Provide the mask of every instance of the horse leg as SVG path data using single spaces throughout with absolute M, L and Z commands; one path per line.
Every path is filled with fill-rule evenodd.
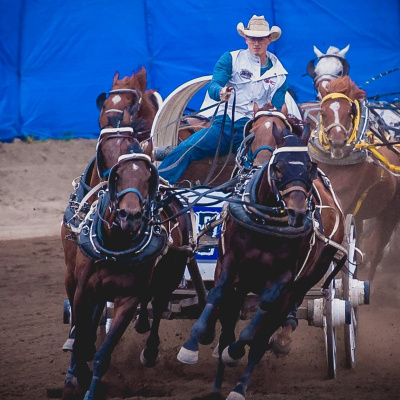
M 380 215 L 376 217 L 372 225 L 373 229 L 369 229 L 368 234 L 364 237 L 363 242 L 369 262 L 369 274 L 368 278 L 371 282 L 374 279 L 377 269 L 383 258 L 385 248 L 390 241 L 390 239 L 399 221 L 400 217 L 396 211 L 399 203 L 399 198 L 396 196 Z
M 222 386 L 225 369 L 225 365 L 222 359 L 222 351 L 228 346 L 236 340 L 235 333 L 235 328 L 240 312 L 240 308 L 244 301 L 245 294 L 239 294 L 236 292 L 232 298 L 224 302 L 220 309 L 220 313 L 221 332 L 219 340 L 219 345 L 218 349 L 219 357 L 217 371 L 212 391 L 214 393 L 221 393 Z
M 135 329 L 138 333 L 143 334 L 149 331 L 150 329 L 150 323 L 149 319 L 148 306 L 149 301 L 150 300 L 146 299 L 141 301 L 140 305 L 140 309 L 138 317 L 134 325 Z
M 285 274 L 265 288 L 260 297 L 260 304 L 255 314 L 248 325 L 243 329 L 239 336 L 239 340 L 224 349 L 222 355 L 224 363 L 229 366 L 235 366 L 238 362 L 245 354 L 245 346 L 252 342 L 260 325 L 265 318 L 270 307 L 281 295 L 282 288 L 285 286 L 290 279 L 292 275 L 288 270 Z
M 103 343 L 100 348 L 95 354 L 93 360 L 93 373 L 89 388 L 83 400 L 94 400 L 97 387 L 101 379 L 108 370 L 110 365 L 112 352 L 133 318 L 140 300 L 134 296 L 134 298 L 124 299 L 126 301 L 117 304 L 116 311 L 109 331 Z
M 145 347 L 142 351 L 140 356 L 140 360 L 143 366 L 148 367 L 154 367 L 158 363 L 159 347 L 160 342 L 159 333 L 159 328 L 162 316 L 167 307 L 169 298 L 162 296 L 156 296 L 152 302 L 153 312 L 153 320 L 149 336 L 146 341 Z
M 275 355 L 280 356 L 285 356 L 291 351 L 292 334 L 298 326 L 298 320 L 296 316 L 297 315 L 298 305 L 294 305 L 296 306 L 291 310 L 282 326 L 282 331 L 278 332 L 276 336 L 272 338 L 271 342 L 273 351 Z
M 224 285 L 218 285 L 211 289 L 207 297 L 207 302 L 200 316 L 191 329 L 191 334 L 189 339 L 183 345 L 177 356 L 178 360 L 184 363 L 191 364 L 195 364 L 198 360 L 198 353 L 200 340 L 203 338 L 203 343 L 206 342 L 205 338 L 214 335 L 215 325 L 218 318 L 218 307 L 227 295 L 229 289 Z

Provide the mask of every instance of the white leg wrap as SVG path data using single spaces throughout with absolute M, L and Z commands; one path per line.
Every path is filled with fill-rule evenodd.
M 232 392 L 234 391 L 230 392 L 230 393 L 226 399 L 227 400 L 245 400 L 245 397 L 240 394 L 236 392 Z
M 74 339 L 68 338 L 62 347 L 62 350 L 65 351 L 72 351 L 73 349 L 73 347 Z
M 226 347 L 223 351 L 221 356 L 223 362 L 226 366 L 233 367 L 237 366 L 239 360 L 234 359 L 229 355 L 228 351 L 228 347 Z
M 194 351 L 186 349 L 183 347 L 182 346 L 177 356 L 177 359 L 181 362 L 187 364 L 194 364 L 198 362 L 198 351 Z

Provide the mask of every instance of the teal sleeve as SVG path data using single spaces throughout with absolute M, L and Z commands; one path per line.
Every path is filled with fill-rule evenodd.
M 231 77 L 232 73 L 232 57 L 230 52 L 225 52 L 220 58 L 217 62 L 214 68 L 213 72 L 213 76 L 208 88 L 208 92 L 210 96 L 213 100 L 220 101 L 220 93 L 221 89 L 225 86 Z
M 287 82 L 285 79 L 285 81 L 281 87 L 277 90 L 273 97 L 271 103 L 272 101 L 273 106 L 279 110 L 280 110 L 285 102 L 285 97 L 287 90 Z

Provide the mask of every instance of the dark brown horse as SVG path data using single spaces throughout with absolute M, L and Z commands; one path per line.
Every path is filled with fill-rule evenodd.
M 358 235 L 361 239 L 360 248 L 366 253 L 366 261 L 370 263 L 370 273 L 369 280 L 373 279 L 376 269 L 382 258 L 384 248 L 389 242 L 391 235 L 398 223 L 400 215 L 397 211 L 400 204 L 399 152 L 389 146 L 382 146 L 374 147 L 374 145 L 386 140 L 385 137 L 376 138 L 369 129 L 368 114 L 368 109 L 365 105 L 365 92 L 359 88 L 347 76 L 333 80 L 327 84 L 326 88 L 320 87 L 322 95 L 320 119 L 315 134 L 310 141 L 309 149 L 311 157 L 318 162 L 319 166 L 329 177 L 336 192 L 342 203 L 344 214 L 353 214 L 356 222 Z M 363 223 L 367 220 L 373 220 L 373 229 L 363 232 Z
M 190 249 L 190 219 L 187 213 L 175 218 L 172 216 L 184 207 L 177 198 L 173 197 L 163 203 L 163 211 L 159 214 L 158 172 L 147 155 L 135 153 L 122 156 L 116 165 L 111 169 L 109 179 L 109 190 L 100 195 L 96 208 L 82 227 L 78 239 L 79 247 L 76 252 L 75 263 L 76 288 L 73 298 L 73 310 L 75 325 L 75 340 L 66 382 L 65 392 L 75 391 L 76 379 L 80 387 L 87 391 L 85 399 L 95 399 L 98 382 L 108 369 L 112 352 L 125 330 L 132 320 L 139 304 L 153 298 L 153 321 L 150 333 L 140 357 L 143 364 L 147 366 L 155 366 L 158 356 L 159 337 L 158 332 L 161 317 L 166 308 L 172 292 L 176 289 L 182 278 Z M 101 347 L 96 351 L 95 345 L 97 325 L 106 301 L 114 301 L 114 315 L 110 329 Z M 87 363 L 93 359 L 93 374 L 89 369 Z M 169 222 L 163 223 L 167 217 L 173 217 Z
M 284 128 L 280 132 L 274 124 L 272 129 L 274 144 L 269 160 L 245 179 L 242 186 L 238 188 L 237 203 L 228 203 L 227 214 L 219 244 L 219 258 L 215 275 L 215 286 L 209 293 L 204 311 L 192 329 L 190 338 L 183 346 L 178 356 L 179 360 L 186 363 L 196 363 L 198 356 L 198 342 L 208 336 L 218 317 L 222 327 L 219 343 L 219 356 L 218 369 L 213 390 L 215 399 L 225 398 L 220 394 L 225 365 L 232 365 L 245 355 L 245 346 L 250 346 L 247 368 L 227 398 L 244 400 L 253 369 L 270 346 L 269 340 L 276 330 L 285 323 L 290 312 L 300 305 L 307 291 L 323 279 L 339 246 L 343 239 L 344 227 L 343 215 L 330 190 L 317 175 L 316 165 L 312 163 L 307 151 L 307 145 L 310 133 L 309 125 L 305 127 L 301 137 Z M 246 295 L 251 292 L 259 294 L 259 304 L 255 315 L 236 341 L 234 331 L 238 315 Z M 265 118 L 260 117 L 251 130 L 256 133 L 258 124 L 265 126 Z M 328 208 L 321 210 L 322 204 Z

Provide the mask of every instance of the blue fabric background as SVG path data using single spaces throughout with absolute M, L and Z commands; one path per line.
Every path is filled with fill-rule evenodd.
M 400 67 L 400 4 L 398 0 L 321 0 L 268 0 L 258 3 L 234 0 L 228 3 L 208 0 L 72 0 L 67 2 L 58 0 L 0 0 L 0 142 L 31 136 L 37 139 L 54 138 L 96 138 L 98 134 L 98 111 L 95 104 L 97 94 L 110 90 L 114 73 L 118 70 L 121 78 L 143 66 L 147 69 L 148 87 L 158 89 L 164 98 L 178 86 L 191 79 L 210 74 L 216 61 L 223 52 L 245 47 L 244 39 L 236 33 L 237 22 L 246 24 L 253 14 L 264 15 L 271 25 L 279 25 L 282 30 L 282 37 L 268 48 L 281 59 L 289 73 L 288 84 L 296 92 L 300 102 L 313 100 L 315 96 L 311 78 L 305 75 L 308 62 L 315 57 L 313 44 L 325 53 L 330 44 L 341 49 L 350 44 L 350 49 L 346 57 L 351 65 L 350 74 L 359 86 L 383 72 Z M 363 87 L 371 95 L 400 91 L 400 72 L 396 71 Z

